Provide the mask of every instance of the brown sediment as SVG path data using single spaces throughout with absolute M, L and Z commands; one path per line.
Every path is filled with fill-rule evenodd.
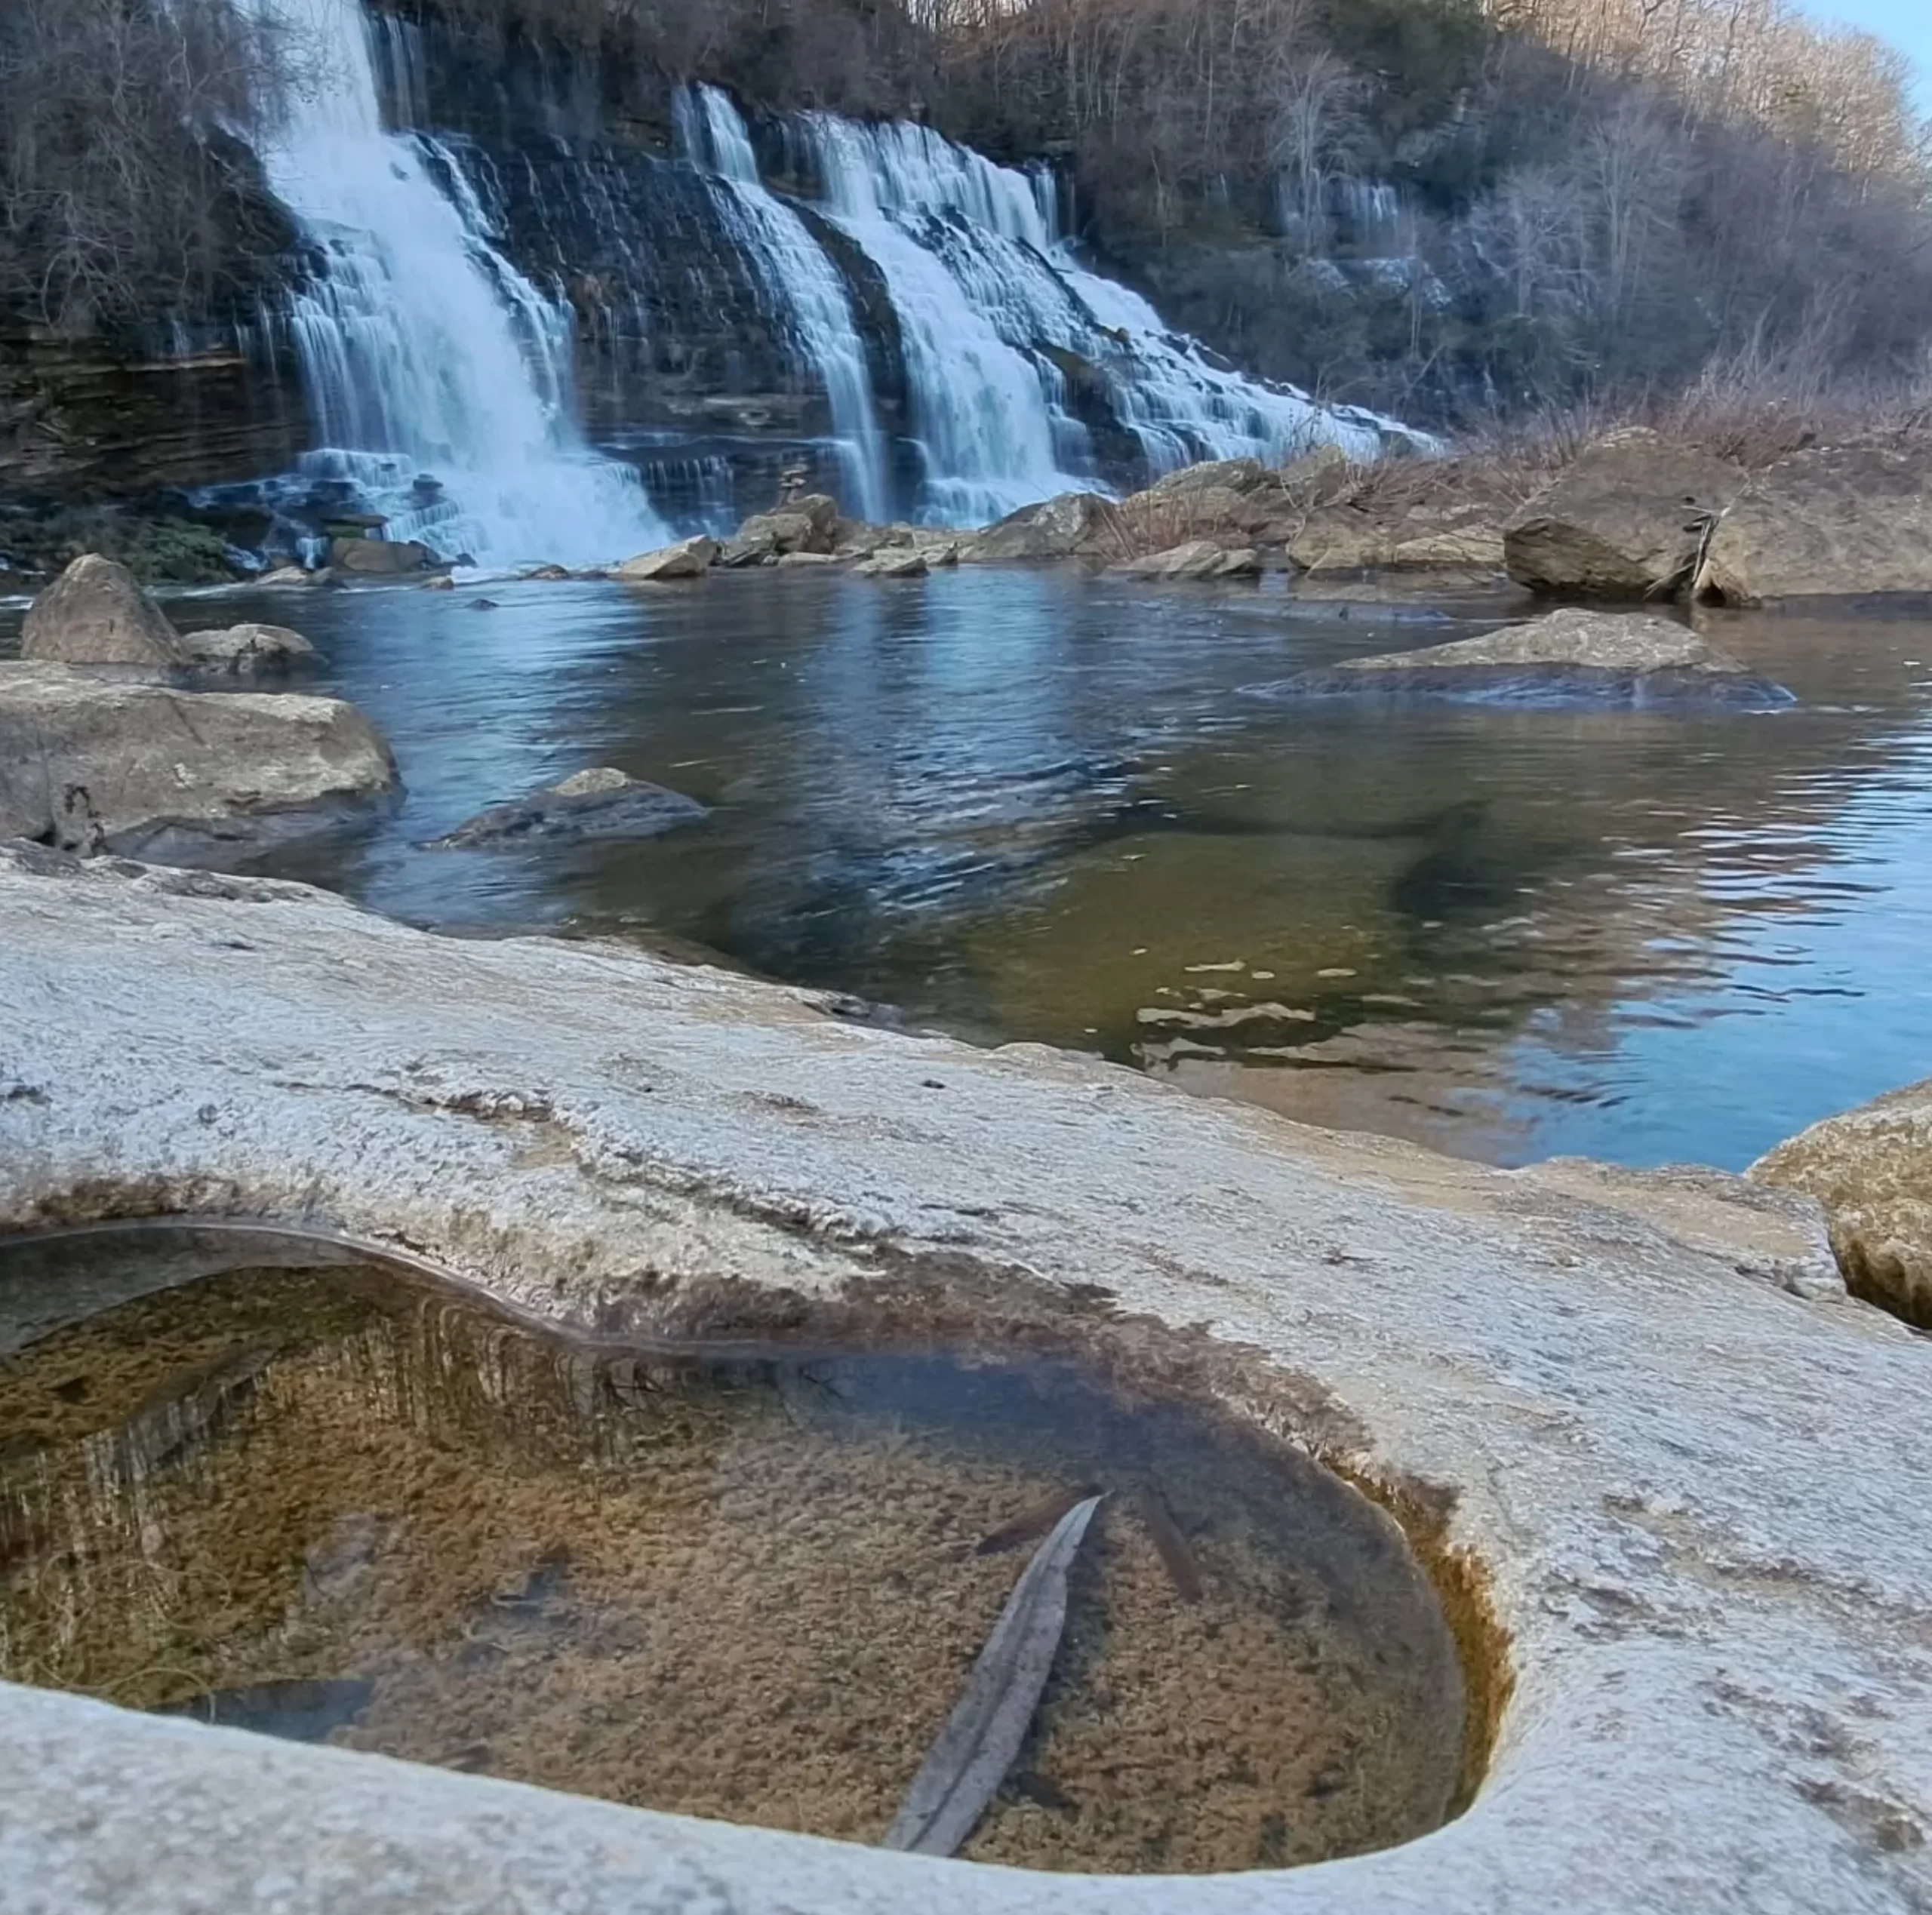
M 1158 1489 L 1144 1487 L 1137 1498 L 1137 1506 L 1177 1594 L 1188 1604 L 1201 1601 L 1204 1592 L 1198 1565 L 1191 1548 Z
M 383 1273 L 278 1271 L 214 1278 L 51 1337 L 0 1370 L 0 1434 L 31 1430 L 41 1454 L 0 1480 L 0 1530 L 20 1515 L 48 1526 L 0 1594 L 0 1673 L 152 1706 L 273 1683 L 368 1682 L 369 1704 L 334 1741 L 651 1806 L 875 1842 L 888 1825 L 1011 1590 L 1013 1572 L 979 1544 L 1055 1502 L 1075 1477 L 1150 1478 L 1189 1516 L 1198 1597 L 1185 1604 L 1152 1522 L 1097 1526 L 1075 1569 L 1075 1601 L 1027 1751 L 964 1849 L 971 1859 L 1051 1868 L 1220 1870 L 1315 1861 L 1402 1840 L 1437 1824 L 1454 1784 L 1463 1720 L 1445 1699 L 1432 1597 L 1390 1525 L 1346 1486 L 1247 1423 L 1174 1401 L 1174 1345 L 1114 1319 L 1087 1328 L 1126 1352 L 1117 1369 L 853 1355 L 860 1388 L 801 1387 L 754 1364 L 709 1369 L 546 1336 Z M 245 1423 L 125 1498 L 89 1462 L 158 1385 L 255 1345 L 276 1349 Z M 927 1370 L 991 1396 L 962 1422 L 920 1421 Z M 928 1367 L 876 1408 L 866 1391 L 901 1363 Z M 1181 1338 L 1180 1369 L 1214 1360 Z
M 975 1554 L 983 1556 L 1001 1554 L 1038 1540 L 1048 1534 L 1078 1504 L 1099 1493 L 1097 1486 L 1089 1484 L 1054 1495 L 1032 1506 L 1014 1520 L 986 1535 L 977 1544 Z

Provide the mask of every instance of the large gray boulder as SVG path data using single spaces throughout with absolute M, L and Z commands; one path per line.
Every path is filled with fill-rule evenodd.
M 534 841 L 651 838 L 709 816 L 706 806 L 681 794 L 605 766 L 585 770 L 526 798 L 491 807 L 469 820 L 434 845 L 436 849 L 498 849 Z
M 1796 453 L 1757 475 L 1723 517 L 1712 537 L 1696 584 L 1700 597 L 1740 606 L 1801 597 L 1932 594 L 1932 463 L 1923 453 L 1875 447 L 1816 447 Z
M 663 582 L 688 580 L 703 577 L 718 557 L 720 550 L 718 541 L 700 535 L 628 560 L 617 567 L 614 576 L 626 583 Z
M 106 682 L 81 669 L 23 662 L 0 666 L 0 838 L 19 838 L 90 853 L 127 850 L 207 862 L 231 848 L 290 837 L 337 822 L 395 792 L 397 769 L 386 743 L 355 707 L 333 699 L 235 692 L 193 693 L 155 683 Z
M 998 563 L 1054 561 L 1120 549 L 1121 538 L 1114 503 L 1097 494 L 1072 492 L 1021 509 L 974 536 L 962 545 L 960 556 L 967 563 Z
M 37 597 L 26 616 L 21 657 L 36 662 L 78 665 L 137 667 L 162 671 L 179 669 L 187 659 L 171 622 L 124 566 L 97 554 L 75 558 L 57 579 Z
M 1746 476 L 1740 466 L 1699 450 L 1678 444 L 1646 429 L 1621 432 L 1588 447 L 1555 481 L 1522 508 L 1505 527 L 1506 561 L 1511 576 L 1532 589 L 1554 595 L 1630 600 L 1669 598 L 1690 583 L 1711 529 L 1743 490 Z
M 1278 690 L 1293 696 L 1468 699 L 1502 703 L 1705 704 L 1764 710 L 1790 704 L 1793 696 L 1682 626 L 1655 616 L 1566 608 L 1533 622 L 1426 648 L 1347 661 L 1289 680 Z
M 435 563 L 435 555 L 426 546 L 414 541 L 392 541 L 373 537 L 339 537 L 331 542 L 329 567 L 337 573 L 370 577 L 400 576 L 423 572 Z
M 185 659 L 190 669 L 205 675 L 244 680 L 285 677 L 297 672 L 320 669 L 325 661 L 306 638 L 288 628 L 257 622 L 248 622 L 224 629 L 181 634 L 178 640 Z
M 1750 1169 L 1753 1180 L 1804 1193 L 1821 1202 L 1828 1216 L 1834 1250 L 1852 1293 L 1924 1329 L 1932 1330 L 1932 1078 L 1884 1096 L 1868 1105 L 1816 1124 L 1770 1151 Z
M 1127 576 L 1164 580 L 1200 579 L 1254 576 L 1263 570 L 1259 555 L 1251 548 L 1241 547 L 1231 550 L 1212 539 L 1189 540 L 1175 547 L 1120 563 L 1110 569 Z

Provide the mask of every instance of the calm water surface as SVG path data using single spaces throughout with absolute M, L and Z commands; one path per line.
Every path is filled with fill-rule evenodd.
M 988 1040 L 1035 1040 L 1088 1048 L 1194 1088 L 1505 1162 L 1575 1151 L 1640 1164 L 1688 1158 L 1737 1167 L 1804 1123 L 1932 1069 L 1932 622 L 1785 616 L 1714 620 L 1712 635 L 1801 695 L 1798 709 L 1765 716 L 1288 706 L 1252 690 L 1304 665 L 1464 635 L 1522 607 L 1494 599 L 1383 605 L 1284 589 L 1159 589 L 1048 572 L 968 571 L 896 586 L 798 572 L 743 574 L 645 595 L 598 584 L 188 598 L 171 608 L 189 626 L 254 617 L 300 625 L 333 657 L 327 686 L 366 707 L 392 737 L 410 791 L 400 815 L 360 841 L 278 856 L 274 869 L 331 884 L 386 912 L 444 927 L 577 927 L 699 942 L 759 970 L 899 1005 L 909 1019 Z M 648 844 L 473 853 L 418 848 L 486 804 L 605 762 L 685 791 L 715 807 L 707 822 Z

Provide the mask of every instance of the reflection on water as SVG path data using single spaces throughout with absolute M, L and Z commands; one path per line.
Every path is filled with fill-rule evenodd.
M 1506 1161 L 1574 1150 L 1638 1163 L 1689 1157 L 1737 1166 L 1804 1123 L 1932 1068 L 1932 995 L 1920 982 L 1932 914 L 1932 625 L 1782 616 L 1720 620 L 1719 640 L 1801 695 L 1798 710 L 1769 715 L 1284 707 L 1242 690 L 1336 658 L 1461 636 L 1503 609 L 1494 603 L 1380 605 L 1262 592 L 1152 589 L 1051 572 L 967 572 L 892 586 L 801 573 L 743 574 L 646 596 L 608 586 L 489 585 L 490 598 L 396 591 L 183 601 L 183 622 L 293 618 L 335 656 L 334 687 L 369 707 L 394 738 L 411 792 L 401 817 L 355 846 L 278 855 L 275 869 L 334 884 L 386 911 L 438 925 L 581 924 L 699 942 L 759 970 L 860 993 L 969 1036 L 1081 1045 L 1198 1088 Z M 717 808 L 706 824 L 647 844 L 483 856 L 414 850 L 488 803 L 603 761 L 685 790 Z
M 264 1733 L 321 1741 L 674 1810 L 878 1842 L 1038 1537 L 1026 1515 L 1090 1483 L 1108 1495 L 1074 1570 L 1066 1635 L 1032 1735 L 965 1852 L 974 1859 L 1052 1867 L 1206 1870 L 1306 1862 L 1406 1840 L 1441 1821 L 1461 1781 L 1463 1684 L 1436 1597 L 1393 1525 L 1355 1492 L 1287 1448 L 1155 1401 L 1128 1401 L 1063 1362 L 996 1368 L 931 1354 L 683 1360 L 546 1338 L 414 1280 L 231 1234 L 140 1233 L 1 1246 L 0 1676 Z

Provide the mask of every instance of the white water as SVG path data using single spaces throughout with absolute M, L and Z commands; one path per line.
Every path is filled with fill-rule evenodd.
M 745 123 L 728 97 L 714 88 L 681 88 L 675 103 L 679 133 L 688 158 L 718 180 L 721 210 L 734 242 L 761 263 L 765 283 L 777 292 L 795 346 L 824 383 L 838 443 L 846 504 L 874 523 L 889 518 L 884 441 L 878 426 L 867 355 L 856 325 L 849 290 L 835 264 L 795 211 L 763 186 Z
M 287 321 L 298 349 L 312 414 L 325 447 L 303 462 L 315 477 L 345 478 L 389 521 L 389 537 L 422 537 L 442 555 L 495 567 L 533 560 L 586 564 L 629 556 L 666 538 L 634 471 L 590 453 L 576 426 L 568 310 L 546 300 L 503 256 L 457 157 L 446 146 L 384 132 L 368 23 L 358 0 L 242 0 L 265 24 L 293 30 L 304 74 L 260 154 L 269 185 L 325 256 L 326 271 L 296 300 Z M 424 476 L 439 482 L 438 492 L 417 487 Z
M 1058 235 L 1052 178 L 1007 170 L 919 125 L 860 124 L 813 114 L 795 123 L 832 215 L 881 269 L 900 318 L 907 373 L 928 464 L 926 516 L 955 521 L 979 520 L 1091 481 L 1067 471 L 1089 464 L 1085 432 L 1066 412 L 1065 379 L 1051 351 L 1084 363 L 1104 380 L 1114 414 L 1137 439 L 1152 474 L 1201 460 L 1254 456 L 1277 461 L 1324 442 L 1373 456 L 1395 423 L 1351 408 L 1323 407 L 1295 389 L 1263 385 L 1213 361 L 1197 342 L 1171 334 L 1144 298 L 1081 266 Z

